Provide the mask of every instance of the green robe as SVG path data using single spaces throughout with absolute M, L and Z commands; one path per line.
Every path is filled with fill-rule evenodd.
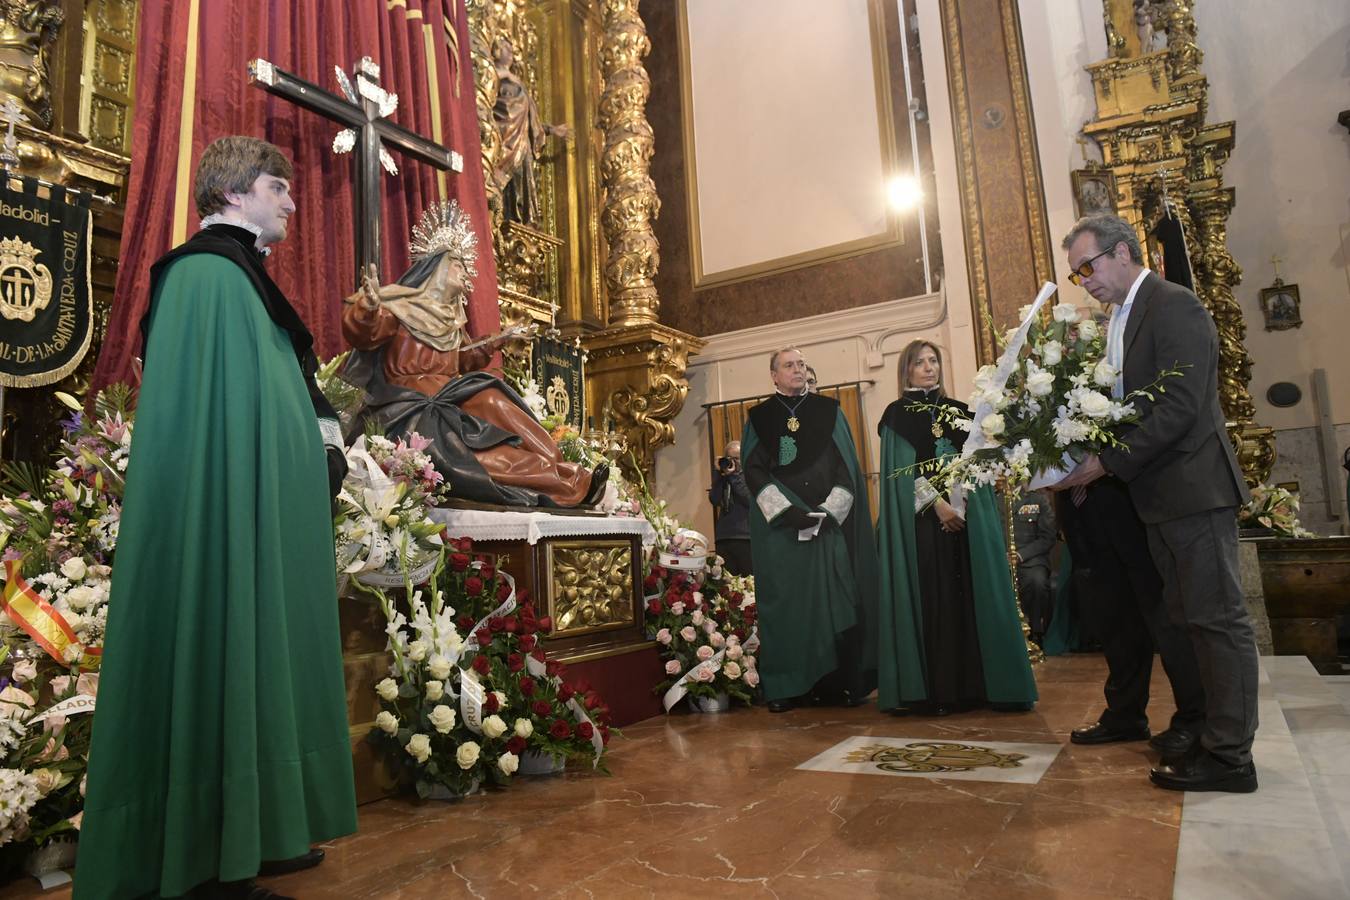
M 846 465 L 847 488 L 853 495 L 852 507 L 842 526 L 827 524 L 812 541 L 799 542 L 796 530 L 770 524 L 757 502 L 750 505 L 751 544 L 759 615 L 758 626 L 764 647 L 759 664 L 766 700 L 789 699 L 808 694 L 824 676 L 840 671 L 842 683 L 865 697 L 875 687 L 876 647 L 877 562 L 865 479 L 857 462 L 854 441 L 842 411 L 836 411 L 831 441 Z M 742 439 L 742 460 L 749 460 L 761 442 L 752 421 L 747 419 Z M 785 484 L 776 478 L 772 481 L 798 509 L 812 510 Z M 848 631 L 853 640 L 842 640 Z
M 891 474 L 915 464 L 915 450 L 909 442 L 889 428 L 881 428 L 881 510 L 877 534 L 880 568 L 878 705 L 883 711 L 927 700 L 925 652 L 915 544 L 914 473 Z M 975 615 L 987 698 L 991 704 L 1031 707 L 1038 697 L 1014 597 L 1000 518 L 991 491 L 984 487 L 967 495 L 966 528 L 971 556 Z
M 243 270 L 223 257 L 198 253 L 172 263 L 156 295 L 120 529 L 78 860 L 75 897 L 178 896 L 206 879 L 237 880 L 254 876 L 262 860 L 294 858 L 316 843 L 356 829 L 354 789 L 337 612 L 334 557 L 324 447 L 291 339 L 272 321 Z

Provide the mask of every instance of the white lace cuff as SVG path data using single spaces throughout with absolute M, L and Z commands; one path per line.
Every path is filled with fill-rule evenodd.
M 330 418 L 319 418 L 318 422 L 323 442 L 326 446 L 331 447 L 345 453 L 345 446 L 338 421 Z
M 854 498 L 848 490 L 841 486 L 835 486 L 821 505 L 822 509 L 830 515 L 841 526 L 850 513 Z
M 924 476 L 919 476 L 914 479 L 915 511 L 916 515 L 922 512 L 940 498 L 938 493 Z
M 767 521 L 771 522 L 792 505 L 791 503 L 776 485 L 770 484 L 763 489 L 756 497 L 756 502 Z

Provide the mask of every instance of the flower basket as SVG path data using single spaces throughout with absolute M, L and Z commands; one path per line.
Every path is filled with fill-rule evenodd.
M 29 855 L 25 864 L 25 873 L 38 878 L 59 870 L 73 868 L 76 860 L 78 842 L 76 837 L 54 837 Z
M 423 794 L 424 799 L 451 802 L 462 800 L 479 792 L 480 788 L 480 781 L 475 779 L 462 791 L 458 791 L 444 784 L 439 783 L 430 785 Z
M 720 692 L 713 697 L 698 697 L 694 698 L 696 708 L 702 713 L 721 713 L 730 710 L 730 695 L 726 692 Z
M 544 776 L 560 774 L 565 770 L 566 758 L 535 751 L 525 751 L 521 756 L 519 765 L 518 774 Z

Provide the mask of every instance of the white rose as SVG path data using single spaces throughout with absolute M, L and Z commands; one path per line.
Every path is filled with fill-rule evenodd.
M 444 695 L 444 686 L 442 681 L 436 680 L 432 680 L 425 683 L 425 695 L 427 700 L 433 701 L 440 700 Z
M 84 610 L 94 599 L 94 592 L 89 587 L 81 586 L 77 586 L 69 589 L 64 595 L 65 602 L 70 609 L 75 610 Z
M 470 741 L 462 744 L 456 749 L 456 761 L 461 769 L 471 769 L 477 762 L 480 755 L 480 747 L 476 742 Z
M 514 731 L 515 735 L 523 739 L 527 739 L 533 734 L 533 726 L 531 721 L 526 718 L 518 718 L 514 724 Z
M 36 779 L 36 788 L 39 796 L 44 797 L 61 783 L 61 772 L 57 769 L 40 768 L 30 772 Z
M 456 712 L 450 707 L 444 704 L 435 706 L 428 717 L 433 727 L 441 734 L 447 734 L 454 728 L 456 720 Z
M 665 670 L 668 675 L 677 675 L 681 670 L 680 663 L 674 659 L 666 661 Z
M 427 665 L 428 670 L 434 679 L 443 681 L 449 676 L 452 667 L 450 661 L 442 655 L 436 654 L 431 657 Z
M 1079 313 L 1077 307 L 1068 303 L 1062 303 L 1056 305 L 1053 309 L 1053 317 L 1055 321 L 1067 323 L 1071 324 L 1078 321 L 1079 317 Z
M 420 662 L 426 658 L 428 647 L 427 643 L 422 640 L 416 640 L 408 645 L 408 656 L 411 661 Z
M 505 709 L 508 704 L 506 695 L 500 691 L 491 692 L 497 701 L 499 709 Z
M 405 748 L 406 752 L 413 757 L 420 763 L 424 763 L 431 754 L 429 735 L 419 733 L 411 736 Z
M 673 641 L 673 636 L 668 628 L 663 628 L 658 631 L 656 638 L 657 640 L 664 645 L 668 645 Z
M 377 716 L 375 722 L 377 726 L 386 733 L 392 735 L 396 733 L 398 729 L 399 721 L 393 714 L 387 711 L 382 711 Z
M 499 769 L 506 775 L 512 775 L 517 771 L 519 764 L 519 759 L 514 753 L 506 752 L 499 757 L 498 764 Z
M 1099 333 L 1098 324 L 1090 318 L 1079 323 L 1077 328 L 1078 336 L 1081 340 L 1088 341 L 1095 340 Z
M 686 626 L 680 630 L 680 637 L 686 642 L 690 642 L 696 639 L 697 633 L 692 626 Z
M 739 660 L 744 652 L 742 647 L 738 644 L 731 644 L 729 643 L 726 649 L 725 655 L 728 660 Z
M 714 656 L 715 652 L 711 646 L 705 645 L 698 647 L 696 655 L 700 661 L 706 661 L 710 659 Z
M 734 680 L 740 677 L 742 671 L 739 665 L 734 662 L 728 662 L 723 665 L 723 671 L 728 678 Z
M 1098 385 L 1104 387 L 1112 387 L 1116 383 L 1118 372 L 1110 363 L 1103 359 L 1096 364 L 1092 374 L 1093 381 Z
M 1048 341 L 1040 347 L 1040 354 L 1043 364 L 1051 366 L 1056 365 L 1062 360 L 1063 350 L 1063 346 L 1057 341 Z
M 704 622 L 704 616 L 701 609 L 696 609 L 691 616 L 691 623 L 695 626 L 701 626 Z
M 1108 416 L 1111 410 L 1111 402 L 1108 398 L 1097 392 L 1084 392 L 1079 401 L 1079 406 L 1083 413 L 1093 418 L 1102 418 Z
M 73 581 L 77 581 L 83 579 L 88 571 L 84 560 L 80 557 L 71 557 L 62 564 L 61 569 L 61 573 L 67 578 Z
M 1019 321 L 1024 322 L 1029 318 L 1033 311 L 1034 304 L 1028 304 L 1019 308 L 1018 313 L 1018 317 Z
M 484 735 L 490 739 L 496 739 L 506 732 L 507 728 L 506 724 L 498 715 L 491 715 L 482 722 L 482 730 Z
M 397 683 L 391 678 L 387 677 L 375 685 L 375 690 L 382 700 L 389 702 L 393 701 L 397 698 L 399 689 Z
M 1002 415 L 997 413 L 991 413 L 981 420 L 980 427 L 987 437 L 995 437 L 1003 432 L 1005 428 L 1005 421 Z
M 1033 397 L 1044 397 L 1049 395 L 1053 392 L 1054 384 L 1054 375 L 1050 372 L 1039 370 L 1026 377 L 1026 389 Z

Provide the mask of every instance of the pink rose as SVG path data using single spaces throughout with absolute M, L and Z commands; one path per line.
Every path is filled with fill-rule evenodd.
M 712 667 L 708 666 L 700 666 L 695 671 L 695 680 L 706 683 L 713 681 L 716 674 Z
M 682 615 L 685 610 L 685 606 L 683 602 L 677 601 L 671 605 L 671 610 L 674 615 Z
M 710 635 L 717 631 L 717 625 L 715 621 L 711 620 L 707 620 L 703 622 L 703 629 L 705 633 Z
M 665 645 L 669 645 L 673 639 L 671 632 L 668 628 L 662 628 L 657 633 L 656 638 L 659 642 Z
M 691 616 L 691 622 L 695 627 L 704 624 L 704 616 L 701 609 L 695 609 Z
M 710 642 L 714 648 L 721 648 L 725 643 L 725 639 L 721 633 L 715 631 L 709 635 Z
M 666 662 L 665 666 L 665 670 L 668 675 L 677 675 L 680 671 L 680 663 L 676 660 L 673 659 Z
M 694 591 L 692 594 L 692 598 L 693 602 L 697 605 L 701 605 L 703 601 L 703 596 L 700 591 Z
M 36 668 L 36 663 L 32 660 L 23 660 L 13 666 L 11 676 L 13 681 L 18 684 L 22 684 L 35 678 L 37 673 Z
M 54 697 L 60 697 L 66 693 L 70 686 L 71 678 L 69 675 L 57 676 L 51 679 L 50 683 Z
M 745 682 L 751 687 L 754 687 L 758 685 L 760 680 L 756 669 L 747 669 L 744 673 L 743 677 Z
M 77 693 L 87 695 L 92 697 L 96 697 L 98 692 L 99 674 L 86 672 L 79 675 L 76 684 Z
M 682 639 L 688 642 L 695 640 L 696 636 L 696 630 L 691 626 L 686 626 L 679 632 Z
M 700 661 L 706 661 L 712 658 L 715 652 L 711 646 L 704 645 L 697 648 L 696 655 Z
M 725 654 L 728 659 L 734 661 L 740 659 L 743 653 L 743 649 L 740 645 L 732 643 L 728 638 Z

